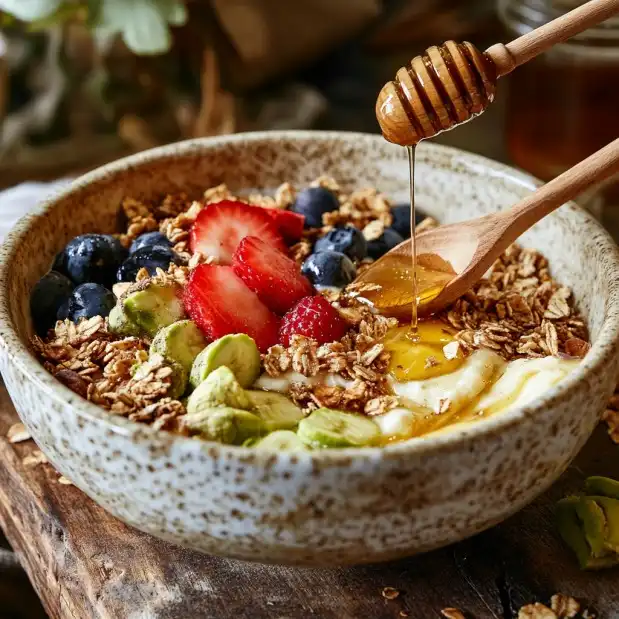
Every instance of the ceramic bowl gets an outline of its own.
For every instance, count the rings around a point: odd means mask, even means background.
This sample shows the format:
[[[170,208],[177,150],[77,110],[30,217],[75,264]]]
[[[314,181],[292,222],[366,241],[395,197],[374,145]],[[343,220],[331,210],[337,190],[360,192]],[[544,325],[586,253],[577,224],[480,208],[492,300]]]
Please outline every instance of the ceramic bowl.
[[[272,453],[203,442],[160,432],[109,414],[66,389],[41,367],[27,346],[32,330],[28,306],[30,289],[49,266],[54,255],[71,238],[83,232],[114,232],[120,203],[124,195],[145,199],[180,190],[197,195],[206,187],[225,182],[233,189],[272,189],[285,180],[300,186],[325,173],[336,177],[346,188],[375,186],[397,200],[406,200],[408,171],[405,151],[376,136],[345,133],[280,132],[249,134],[191,141],[152,150],[111,164],[80,178],[20,222],[3,247],[0,271],[0,369],[23,422],[52,464],[97,503],[125,522],[160,538],[209,553],[259,561],[308,565],[350,564],[394,559],[452,543],[496,524],[535,498],[563,472],[592,432],[614,387],[619,367],[619,260],[614,243],[594,219],[575,205],[566,205],[529,231],[521,241],[544,252],[558,280],[572,287],[579,307],[588,320],[594,344],[585,361],[567,378],[532,404],[479,422],[472,426],[387,447],[295,453]],[[532,178],[498,163],[453,149],[428,144],[418,148],[418,192],[420,205],[442,222],[452,222],[486,214],[511,205],[536,187]]]

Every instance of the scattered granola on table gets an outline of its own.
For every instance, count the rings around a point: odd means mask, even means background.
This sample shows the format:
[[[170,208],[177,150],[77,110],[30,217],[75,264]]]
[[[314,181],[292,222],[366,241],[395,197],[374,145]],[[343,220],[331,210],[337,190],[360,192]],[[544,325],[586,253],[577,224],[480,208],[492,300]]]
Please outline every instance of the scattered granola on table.
[[[332,179],[323,176],[302,189],[285,182],[271,195],[257,193],[241,198],[224,184],[207,189],[202,196],[169,195],[150,202],[126,196],[120,206],[127,225],[117,235],[85,234],[71,240],[33,291],[33,316],[37,333],[31,343],[46,368],[71,390],[112,413],[159,429],[216,441],[281,449],[303,449],[381,445],[425,434],[450,424],[466,407],[472,421],[482,416],[499,378],[503,387],[525,367],[531,376],[551,370],[554,376],[564,376],[589,349],[587,328],[574,306],[570,290],[553,280],[546,259],[537,251],[510,246],[483,281],[439,315],[420,324],[421,346],[411,345],[406,328],[368,303],[368,293],[380,293],[375,284],[355,282],[356,275],[410,235],[410,207],[393,203],[373,187],[346,192]],[[453,384],[466,368],[480,368],[467,393],[453,393]],[[435,398],[421,394],[416,384],[441,379],[444,386]],[[438,225],[428,217],[418,225],[419,232]]]
[[[393,600],[399,597],[400,593],[399,590],[396,589],[392,587],[384,587],[381,593],[384,598],[388,600]]]
[[[32,438],[29,432],[26,428],[23,423],[19,422],[9,427],[7,434],[7,438],[10,443],[17,443],[29,440]]]
[[[561,594],[554,594],[551,599],[550,607],[538,602],[525,605],[518,612],[517,619],[595,619],[595,615],[591,614],[587,609],[583,610],[581,615],[581,606],[579,602],[572,597]],[[464,613],[456,608],[446,608],[441,611],[441,615],[447,619],[465,619]]]
[[[608,434],[613,442],[619,444],[619,387],[609,400],[608,404],[603,416],[603,420],[606,424],[608,429]]]

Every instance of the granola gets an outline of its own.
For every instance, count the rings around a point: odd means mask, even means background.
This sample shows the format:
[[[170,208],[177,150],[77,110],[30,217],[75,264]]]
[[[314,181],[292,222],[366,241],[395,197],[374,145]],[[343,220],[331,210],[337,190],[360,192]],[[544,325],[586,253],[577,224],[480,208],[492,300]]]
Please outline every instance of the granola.
[[[558,593],[551,597],[551,608],[557,615],[561,619],[572,619],[577,616],[580,611],[580,603],[573,597]]]
[[[524,606],[520,609],[518,615],[518,619],[557,619],[556,613],[541,603],[535,603]]]
[[[19,422],[9,427],[7,434],[7,438],[9,442],[13,444],[26,441],[31,439],[31,435],[23,423]]]
[[[485,278],[438,317],[457,332],[455,340],[443,346],[442,356],[450,362],[482,348],[494,350],[506,360],[549,356],[582,358],[589,349],[587,328],[574,306],[570,290],[552,280],[546,259],[538,252],[513,245],[497,261]],[[320,291],[347,325],[346,335],[325,345],[302,335],[292,335],[288,346],[274,345],[261,355],[260,373],[275,379],[291,373],[298,378],[290,384],[286,394],[307,414],[321,406],[378,417],[401,405],[390,387],[389,372],[391,355],[383,342],[388,331],[398,325],[397,320],[379,314],[367,305],[361,294],[373,285],[352,283],[343,290],[324,289]],[[68,388],[111,412],[165,431],[182,432],[185,404],[172,395],[174,370],[165,359],[149,366],[150,337],[111,333],[108,320],[98,316],[74,323],[67,320],[58,322],[46,338],[34,337],[31,344],[47,369]],[[124,231],[117,236],[126,247],[143,232],[159,231],[171,242],[173,250],[185,260],[183,265],[170,264],[167,270],[158,268],[151,274],[143,267],[132,282],[115,283],[113,291],[119,302],[151,285],[185,288],[196,266],[216,262],[218,258],[189,250],[190,231],[200,212],[214,203],[229,200],[277,209],[287,209],[295,200],[298,191],[289,183],[284,183],[271,195],[253,194],[239,198],[224,184],[207,189],[201,196],[168,195],[152,202],[126,197],[121,207],[127,223]],[[346,193],[334,179],[324,176],[310,184],[330,189],[339,203],[339,209],[322,214],[322,226],[304,229],[299,240],[288,247],[288,255],[300,264],[311,254],[315,240],[339,225],[357,227],[368,241],[376,240],[393,221],[389,199],[372,187]],[[619,437],[619,412],[610,405],[605,418]],[[438,412],[448,412],[453,404],[447,396],[438,402]],[[438,225],[429,217],[416,227],[419,233]],[[424,369],[432,370],[440,364],[435,356],[427,356]],[[356,262],[357,273],[361,273],[373,260],[365,258]],[[136,366],[149,370],[136,373]]]
[[[466,353],[479,348],[488,348],[497,352],[506,360],[518,358],[537,358],[551,355],[555,356],[584,357],[589,348],[587,327],[574,307],[572,293],[568,288],[559,284],[551,278],[547,261],[537,250],[525,249],[513,244],[494,264],[486,278],[477,283],[473,288],[440,315],[441,320],[459,330],[455,338]]]
[[[67,386],[87,399],[117,414],[133,417],[135,421],[153,422],[161,416],[169,414],[169,406],[164,398],[170,387],[171,369],[163,363],[153,367],[147,376],[137,379],[132,374],[133,367],[148,360],[147,343],[136,336],[117,339],[108,331],[105,319],[98,316],[75,324],[67,320],[57,323],[53,333],[44,341],[36,335],[33,339],[33,346],[43,360],[46,368]],[[183,408],[179,401],[174,406],[177,412]],[[143,414],[144,409],[149,409],[148,415]]]
[[[608,434],[613,442],[619,444],[619,385],[609,400],[606,411],[604,412],[603,421],[607,424]]]
[[[308,411],[322,407],[338,408],[372,415],[381,414],[397,405],[397,398],[392,396],[387,380],[387,374],[390,356],[381,342],[389,328],[396,327],[399,321],[375,313],[353,296],[338,294],[335,301],[334,293],[328,293],[350,328],[346,336],[339,341],[321,345],[315,341],[302,336],[292,336],[289,348],[278,345],[271,347],[263,357],[263,369],[270,377],[278,377],[290,369],[307,377],[313,377],[321,373],[335,374],[348,382],[347,386],[328,386],[321,384],[311,386],[296,384],[290,393],[293,400]]]

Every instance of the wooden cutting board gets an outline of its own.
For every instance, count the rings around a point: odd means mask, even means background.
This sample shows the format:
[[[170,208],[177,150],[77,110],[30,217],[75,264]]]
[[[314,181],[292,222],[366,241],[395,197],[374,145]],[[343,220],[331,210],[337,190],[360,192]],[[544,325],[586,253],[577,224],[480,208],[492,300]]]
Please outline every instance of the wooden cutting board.
[[[8,428],[19,420],[4,388],[0,386],[0,523],[52,619],[196,619],[201,618],[294,619],[439,619],[441,608],[459,607],[469,619],[515,619],[520,606],[534,601],[547,602],[556,591],[576,597],[600,619],[619,619],[619,569],[593,573],[581,572],[558,538],[552,522],[552,508],[557,499],[580,488],[586,475],[602,474],[619,478],[619,448],[611,443],[601,426],[573,465],[545,495],[506,522],[470,540],[425,555],[387,564],[350,568],[300,569],[245,563],[204,555],[176,547],[133,530],[106,513],[75,487],[58,483],[59,476],[48,463],[28,468],[22,459],[38,450],[32,440],[12,445],[5,438]],[[396,588],[397,597],[390,599],[385,587]]]

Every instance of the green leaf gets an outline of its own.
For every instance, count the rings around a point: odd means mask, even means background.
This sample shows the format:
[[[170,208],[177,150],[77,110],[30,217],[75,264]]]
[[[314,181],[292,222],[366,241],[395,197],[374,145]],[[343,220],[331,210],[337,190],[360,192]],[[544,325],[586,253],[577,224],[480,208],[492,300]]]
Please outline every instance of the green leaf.
[[[187,18],[185,6],[180,0],[105,0],[101,6],[99,16],[95,23],[98,36],[109,36],[114,33],[121,33],[124,40],[128,47],[137,54],[157,54],[166,52],[170,49],[171,39],[168,24],[177,25],[183,24]]]
[[[58,10],[63,0],[0,0],[0,10],[6,11],[22,21],[29,22],[45,18]]]
[[[171,39],[167,23],[161,12],[157,10],[156,5],[148,0],[135,0],[135,6],[133,16],[125,23],[122,34],[123,39],[129,48],[136,53],[146,55],[164,53],[170,49]]]
[[[160,11],[168,23],[174,26],[181,26],[185,24],[187,20],[187,11],[184,3],[180,0],[156,0],[160,7]]]

